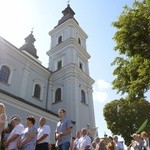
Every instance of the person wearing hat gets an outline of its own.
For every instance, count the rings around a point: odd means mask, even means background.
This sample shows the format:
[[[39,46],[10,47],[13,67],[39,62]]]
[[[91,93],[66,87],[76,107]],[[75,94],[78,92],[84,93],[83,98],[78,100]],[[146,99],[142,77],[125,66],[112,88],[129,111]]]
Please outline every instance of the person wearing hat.
[[[131,147],[135,150],[142,150],[143,144],[144,143],[140,135],[140,134],[133,133],[135,134],[131,135],[131,136],[133,139],[131,145]]]

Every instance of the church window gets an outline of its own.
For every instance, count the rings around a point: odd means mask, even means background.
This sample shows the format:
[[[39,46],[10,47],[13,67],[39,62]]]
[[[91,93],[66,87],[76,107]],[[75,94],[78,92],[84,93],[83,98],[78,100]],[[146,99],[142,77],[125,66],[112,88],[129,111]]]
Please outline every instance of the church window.
[[[61,88],[58,88],[55,93],[55,102],[57,102],[61,101]]]
[[[57,68],[58,70],[62,68],[62,61],[60,61],[62,60],[58,61],[57,66]]]
[[[78,42],[81,46],[81,41],[79,37],[78,40]]]
[[[81,102],[86,103],[86,96],[84,90],[81,90]]]
[[[10,74],[10,68],[4,65],[4,66],[1,67],[0,74],[0,82],[7,83],[8,83],[8,81]]]
[[[62,36],[59,36],[58,40],[58,44],[60,44],[62,41]]]
[[[79,64],[80,69],[82,70],[83,68],[83,66],[81,62]]]
[[[39,84],[35,84],[34,92],[34,96],[35,98],[40,99],[41,93],[41,86]]]

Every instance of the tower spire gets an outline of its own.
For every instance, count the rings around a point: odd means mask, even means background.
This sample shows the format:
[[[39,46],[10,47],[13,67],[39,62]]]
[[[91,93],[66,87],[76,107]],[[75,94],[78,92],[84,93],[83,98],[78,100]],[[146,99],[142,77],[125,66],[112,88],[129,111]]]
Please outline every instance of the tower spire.
[[[63,23],[69,19],[74,19],[76,21],[77,25],[78,23],[74,17],[75,13],[70,6],[70,0],[68,0],[67,3],[68,4],[66,8],[62,11],[63,17],[58,21],[58,25],[62,24]]]
[[[31,34],[28,35],[25,39],[25,43],[21,48],[20,46],[20,50],[25,50],[26,51],[36,58],[38,58],[37,53],[36,55],[37,51],[34,45],[34,43],[36,40],[33,35],[33,29],[32,27]]]
[[[33,31],[34,27],[32,27],[31,32],[32,35],[33,33]]]
[[[67,5],[70,5],[70,0],[68,0],[67,3]]]

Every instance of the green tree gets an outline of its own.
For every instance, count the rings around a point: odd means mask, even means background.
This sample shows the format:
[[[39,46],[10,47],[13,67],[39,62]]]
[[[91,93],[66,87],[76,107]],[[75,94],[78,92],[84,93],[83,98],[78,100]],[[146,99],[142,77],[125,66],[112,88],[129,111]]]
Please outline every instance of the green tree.
[[[148,119],[149,119],[150,113],[150,103],[147,101],[143,99],[141,99],[137,101],[131,101],[127,99],[121,99],[119,100],[115,100],[110,102],[105,105],[103,113],[106,121],[107,123],[107,128],[111,130],[113,134],[121,135],[124,139],[126,144],[128,145],[131,141],[131,135],[137,131],[145,120]],[[143,129],[146,131],[150,131],[150,125]]]
[[[117,76],[112,83],[113,84],[113,88],[118,90],[118,93],[121,92],[121,94],[128,94],[128,97],[133,100],[146,97],[143,95],[149,90],[150,84],[150,60],[146,59],[144,59],[138,55],[133,56],[135,57],[125,59],[121,57],[117,57],[113,63],[115,65],[117,65],[117,67],[114,71],[113,74]]]
[[[150,103],[146,100],[145,93],[149,91],[150,87],[150,0],[143,0],[139,1],[135,1],[131,7],[125,6],[117,22],[113,22],[113,25],[117,30],[113,38],[116,42],[115,51],[118,51],[120,55],[116,58],[112,64],[116,67],[113,73],[115,77],[114,81],[112,83],[113,89],[117,90],[117,93],[121,93],[124,98],[120,98],[120,100],[114,100],[104,106],[104,116],[107,123],[108,129],[110,129],[113,134],[117,134],[121,135],[125,140],[126,144],[130,144],[129,143],[131,139],[130,135],[137,131],[145,120],[149,119],[150,113]],[[150,127],[146,127],[148,128],[144,130],[150,131]]]
[[[121,56],[116,58],[112,64],[116,66],[116,68],[113,73],[116,77],[114,81],[112,82],[113,86],[114,90],[115,89],[122,94],[128,94],[128,96],[132,99],[144,98],[144,93],[148,91],[150,87],[150,5],[145,1],[141,2],[134,2],[133,7],[134,8],[130,8],[127,6],[125,6],[123,11],[119,18],[119,20],[113,23],[113,26],[117,28],[117,32],[115,34],[113,39],[116,41],[115,51],[118,51],[122,57]]]

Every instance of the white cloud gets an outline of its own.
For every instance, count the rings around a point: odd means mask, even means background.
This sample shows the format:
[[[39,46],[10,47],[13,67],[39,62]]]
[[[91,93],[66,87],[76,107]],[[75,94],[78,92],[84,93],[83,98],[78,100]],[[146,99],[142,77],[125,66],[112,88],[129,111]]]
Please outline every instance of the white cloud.
[[[93,93],[93,100],[98,102],[102,103],[106,102],[108,98],[107,89],[111,88],[110,87],[110,84],[107,82],[103,80],[100,79],[96,81],[93,87],[94,92]]]
[[[107,93],[105,92],[98,91],[94,91],[93,96],[94,101],[97,101],[101,103],[107,102],[106,101],[108,97]]]
[[[98,79],[100,80],[97,80],[95,84],[99,87],[97,88],[100,88],[105,89],[110,88],[110,84],[104,80]]]

